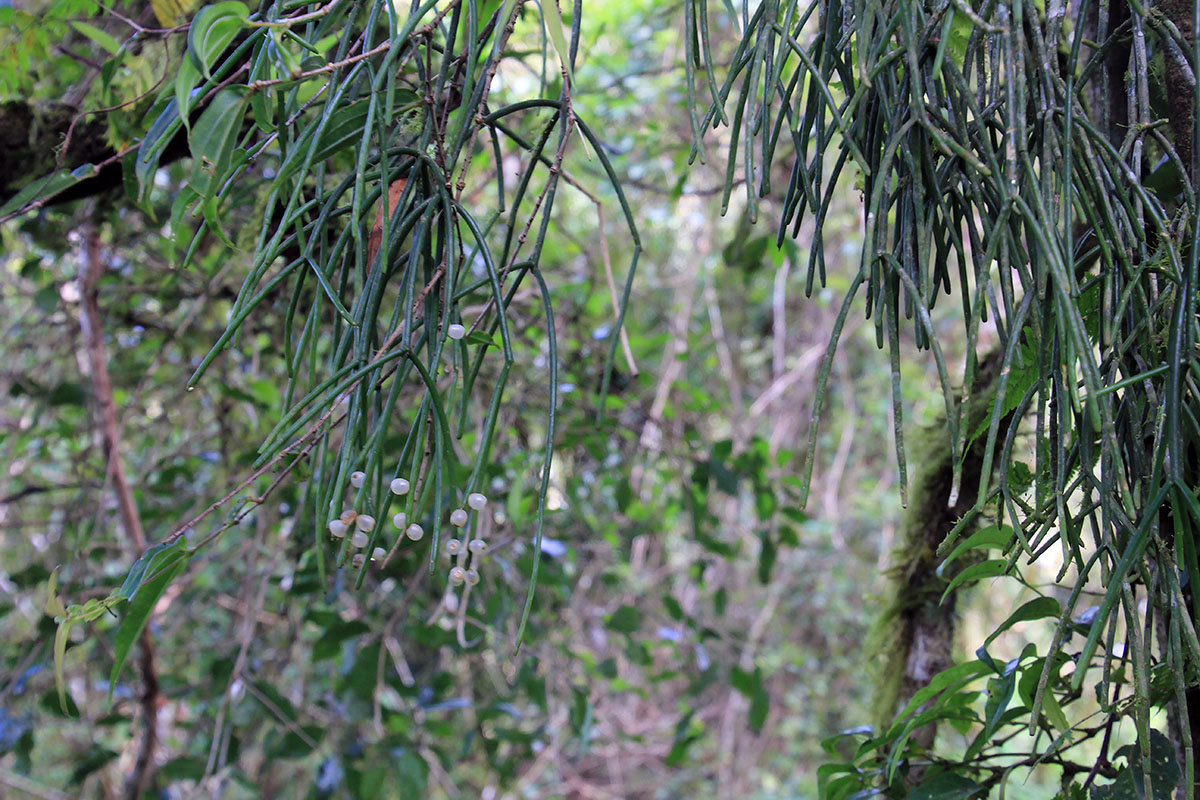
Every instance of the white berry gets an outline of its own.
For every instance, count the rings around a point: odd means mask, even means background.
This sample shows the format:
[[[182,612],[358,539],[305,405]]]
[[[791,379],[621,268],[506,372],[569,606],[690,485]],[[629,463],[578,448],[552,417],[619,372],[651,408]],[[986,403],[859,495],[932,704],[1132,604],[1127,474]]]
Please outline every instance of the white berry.
[[[355,568],[361,568],[363,565],[365,560],[363,555],[361,554],[355,554],[352,559],[352,566]]]
[[[407,518],[405,512],[399,512],[393,516],[392,520],[395,527],[402,530],[407,526]]]
[[[380,547],[376,547],[373,551],[372,556],[372,561],[379,561],[385,558],[387,553],[385,549]]]
[[[446,550],[449,555],[454,556],[459,554],[462,550],[462,542],[456,538],[451,538],[446,544]]]
[[[359,515],[356,519],[355,524],[357,528],[363,531],[369,532],[374,529],[376,522],[374,517],[367,515]]]
[[[400,495],[404,495],[408,493],[410,489],[410,485],[409,481],[403,478],[396,478],[390,482],[390,489],[393,494]]]
[[[451,585],[457,586],[462,584],[466,577],[466,571],[461,567],[453,567],[449,573],[449,581]]]
[[[488,500],[484,494],[476,492],[468,495],[467,502],[469,507],[475,510],[481,510],[486,507]]]
[[[471,540],[468,546],[471,553],[478,555],[482,555],[487,552],[488,548],[487,542],[479,538]]]
[[[465,582],[469,585],[473,586],[479,583],[480,579],[479,573],[474,569],[467,569],[464,575]]]
[[[406,534],[409,539],[415,541],[420,540],[424,534],[424,529],[418,524],[414,523],[406,529]]]
[[[351,543],[354,548],[362,548],[366,546],[369,540],[369,538],[367,534],[361,531],[356,531],[351,538]]]
[[[330,534],[335,538],[345,538],[347,531],[347,525],[339,519],[336,519],[329,522],[328,527]]]
[[[347,526],[353,524],[357,516],[357,512],[352,509],[348,509],[343,511],[339,518],[342,523]]]
[[[467,512],[462,509],[454,509],[450,515],[450,520],[451,524],[457,527],[462,527],[466,525],[468,518]]]
[[[447,333],[450,338],[456,340],[461,340],[466,335],[466,330],[463,325],[455,323],[448,326]]]
[[[360,471],[351,473],[350,480],[351,485],[355,488],[360,488],[363,486],[365,479],[365,473]]]

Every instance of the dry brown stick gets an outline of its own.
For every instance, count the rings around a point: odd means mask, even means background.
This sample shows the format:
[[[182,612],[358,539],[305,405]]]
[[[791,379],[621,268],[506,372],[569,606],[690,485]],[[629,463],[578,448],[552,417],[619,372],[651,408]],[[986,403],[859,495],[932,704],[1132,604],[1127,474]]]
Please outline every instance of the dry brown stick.
[[[125,472],[121,456],[120,430],[107,362],[99,304],[98,282],[105,268],[99,229],[93,219],[85,224],[83,249],[79,263],[78,280],[81,299],[80,327],[90,366],[92,387],[106,470],[117,498],[122,524],[131,547],[138,555],[146,549],[146,538]],[[134,768],[127,782],[126,796],[133,800],[141,797],[147,786],[157,740],[157,711],[159,699],[159,686],[155,668],[153,644],[149,627],[145,627],[140,635],[141,655],[143,731]]]
[[[92,385],[106,468],[111,475],[113,488],[117,495],[122,523],[132,545],[140,551],[146,548],[146,540],[120,456],[120,434],[111,381],[107,366],[99,307],[98,281],[104,270],[99,232],[94,223],[88,223],[85,232],[85,250],[80,260],[78,277],[81,300],[80,325],[91,371]]]

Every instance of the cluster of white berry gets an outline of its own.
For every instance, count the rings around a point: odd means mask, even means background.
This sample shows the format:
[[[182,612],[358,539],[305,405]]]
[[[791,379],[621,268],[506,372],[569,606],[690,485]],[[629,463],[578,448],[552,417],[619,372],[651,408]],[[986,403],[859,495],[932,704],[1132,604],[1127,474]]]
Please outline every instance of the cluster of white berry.
[[[478,561],[488,550],[488,543],[483,538],[474,538],[465,543],[460,538],[452,538],[446,544],[446,551],[453,561],[453,565],[449,572],[448,579],[451,586],[459,586],[465,583],[470,587],[479,583]],[[482,493],[474,492],[467,495],[467,504],[472,510],[481,511],[486,508],[488,500]],[[465,509],[459,508],[451,512],[450,521],[453,526],[461,528],[467,524],[469,516]]]
[[[421,525],[415,523],[407,524],[407,516],[403,511],[393,515],[393,523],[397,529],[401,530],[411,541],[417,541],[424,537],[424,531]],[[405,496],[410,490],[410,482],[403,478],[396,478],[390,484],[390,491],[397,496]]]
[[[480,581],[476,563],[488,550],[487,542],[481,538],[472,539],[465,544],[459,538],[451,538],[445,546],[454,563],[449,573],[449,584],[456,586],[465,584],[472,586]],[[333,539],[344,540],[349,534],[351,548],[362,551],[369,543],[377,522],[374,517],[348,509],[328,523],[328,529]],[[416,522],[409,524],[406,513],[402,511],[395,514],[392,519],[394,526],[410,540],[419,542],[424,536],[424,528]],[[474,511],[483,511],[489,502],[483,493],[473,492],[467,496],[467,506]],[[450,513],[450,523],[457,528],[465,527],[470,517],[467,509],[457,508]],[[407,495],[411,488],[410,482],[403,478],[396,478],[390,482],[390,491],[397,496]],[[365,473],[356,471],[350,475],[350,483],[355,488],[361,488],[365,481]],[[381,561],[388,555],[384,547],[375,547],[370,556],[370,561]],[[362,568],[366,561],[365,553],[359,552],[353,555],[351,562],[354,568]]]
[[[370,539],[369,534],[375,529],[376,521],[374,517],[363,514],[358,514],[354,509],[347,509],[337,519],[331,520],[328,524],[328,529],[332,537],[336,539],[344,539],[350,532],[353,526],[353,532],[350,536],[350,543],[353,548],[360,550],[366,547]],[[365,562],[364,554],[358,552],[353,556],[352,563],[355,568],[361,568]],[[376,547],[372,553],[371,560],[376,561],[380,560],[387,554],[383,548]]]

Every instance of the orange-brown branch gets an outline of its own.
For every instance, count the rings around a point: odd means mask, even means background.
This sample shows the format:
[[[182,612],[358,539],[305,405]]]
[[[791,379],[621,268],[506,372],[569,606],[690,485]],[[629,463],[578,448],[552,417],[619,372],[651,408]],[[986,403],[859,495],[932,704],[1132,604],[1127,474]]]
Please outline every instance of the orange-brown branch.
[[[99,304],[99,282],[105,267],[99,229],[93,221],[85,225],[85,241],[78,272],[78,280],[81,299],[80,327],[91,373],[93,395],[96,403],[96,415],[107,473],[117,497],[122,524],[131,549],[138,555],[147,548],[147,541],[122,461],[119,424],[107,362]],[[133,772],[127,784],[127,797],[134,800],[142,796],[148,784],[153,755],[157,742],[157,714],[159,698],[159,686],[155,667],[153,643],[147,626],[139,637],[142,651],[140,662],[143,687],[141,702],[143,713],[143,734]]]

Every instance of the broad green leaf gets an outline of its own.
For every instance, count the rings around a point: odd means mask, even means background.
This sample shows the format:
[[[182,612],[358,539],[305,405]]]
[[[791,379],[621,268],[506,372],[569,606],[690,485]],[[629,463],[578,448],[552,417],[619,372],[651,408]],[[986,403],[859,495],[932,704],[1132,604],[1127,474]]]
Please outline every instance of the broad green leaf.
[[[982,650],[991,644],[996,638],[1016,624],[1020,622],[1051,617],[1059,617],[1061,610],[1058,602],[1054,597],[1044,596],[1027,602],[1014,612],[986,638]]]
[[[185,127],[190,131],[189,114],[194,91],[202,79],[200,69],[189,59],[182,59],[175,79],[174,92],[175,102]]]
[[[48,578],[47,585],[47,599],[44,607],[47,614],[56,618],[65,616],[67,612],[62,600],[57,595],[57,575],[58,567],[55,567]]]
[[[906,796],[906,800],[964,800],[977,795],[984,788],[971,779],[953,772],[942,772],[924,781],[919,785],[910,790]]]
[[[1006,416],[1015,410],[1029,389],[1039,378],[1038,366],[1034,349],[1025,345],[1019,345],[1018,354],[1014,357],[1006,388],[1001,415]],[[987,414],[983,417],[970,439],[968,445],[988,433],[995,410],[994,399]]]
[[[188,59],[197,67],[205,78],[212,79],[211,69],[248,20],[249,10],[245,4],[236,0],[231,0],[204,7],[196,16],[188,30]]]
[[[206,763],[204,758],[196,757],[180,756],[169,761],[160,768],[159,774],[168,780],[199,780],[204,777]]]
[[[548,33],[571,85],[575,83],[570,62],[570,53],[564,30],[562,15],[556,0],[542,0],[541,4],[544,11],[544,17]]]
[[[1144,787],[1145,770],[1140,747],[1136,744],[1124,745],[1114,754],[1113,760],[1124,758],[1128,763],[1119,769],[1112,784],[1093,786],[1088,800],[1141,800],[1146,797],[1163,798],[1173,797],[1182,777],[1175,759],[1173,745],[1165,735],[1156,730],[1150,730],[1150,765],[1149,773],[1152,793],[1147,794]]]
[[[69,785],[77,785],[83,782],[87,777],[100,769],[119,756],[117,752],[101,746],[97,744],[93,744],[90,750],[74,759],[72,765],[72,772]]]
[[[65,651],[73,621],[69,618],[65,618],[60,621],[56,632],[53,651],[54,671],[60,705],[65,712],[68,707],[65,685],[64,670]]]
[[[245,5],[239,2],[227,2],[204,8],[199,12],[189,28],[188,51],[179,66],[174,85],[174,95],[184,126],[190,128],[189,114],[191,110],[192,100],[198,94],[194,89],[205,79],[212,81],[211,69],[240,32],[248,15]]]
[[[368,113],[368,100],[362,99],[333,112],[326,126],[321,130],[315,151],[309,163],[315,164],[330,157],[360,141]],[[278,180],[282,181],[294,174],[303,166],[312,136],[311,132],[307,137],[303,137],[290,151],[281,168]]]
[[[986,722],[985,729],[978,739],[982,743],[997,729],[1008,708],[1016,687],[1016,672],[1001,677],[992,679],[988,685],[988,697],[985,707],[985,716]]]
[[[171,235],[167,241],[169,257],[173,259],[175,250],[180,244],[187,244],[187,240],[193,232],[190,226],[190,208],[192,203],[199,199],[198,194],[189,186],[182,186],[173,201],[168,225]],[[181,269],[186,267],[186,263],[177,265]]]
[[[119,51],[121,46],[117,39],[110,34],[85,22],[72,20],[70,23],[72,27],[103,49],[110,55],[116,55]]]
[[[502,343],[498,333],[493,336],[489,336],[485,333],[477,330],[464,339],[467,344],[472,344],[488,346],[502,347]]]
[[[38,705],[44,711],[57,717],[77,718],[81,715],[78,706],[70,694],[66,694],[66,707],[62,705],[56,691],[48,691],[42,695]]]
[[[993,559],[972,565],[963,570],[954,577],[947,586],[938,602],[944,602],[946,596],[959,586],[968,583],[1005,574],[1008,562],[1004,559]]]
[[[676,621],[682,621],[685,615],[681,605],[672,595],[663,595],[662,600],[665,609],[670,617]]]
[[[957,545],[945,559],[939,569],[939,573],[954,560],[963,553],[975,549],[1005,548],[1010,543],[1013,537],[1013,531],[1009,526],[993,526],[981,529]]]
[[[282,32],[278,29],[272,29],[266,43],[266,50],[271,56],[280,77],[289,78],[298,78],[302,70],[299,59],[284,44],[282,40]]]
[[[989,671],[989,666],[978,661],[971,661],[965,663],[952,666],[935,676],[928,685],[917,691],[904,709],[897,715],[896,719],[901,719],[940,693],[949,689],[955,690]]]
[[[183,539],[181,538],[172,543],[160,543],[151,546],[135,561],[121,587],[115,596],[127,600],[131,600],[142,584],[148,569],[153,565],[159,566],[176,557],[170,553],[183,547]]]
[[[223,89],[215,95],[194,126],[189,137],[189,146],[194,160],[190,182],[193,188],[207,201],[213,199],[228,176],[246,105],[245,96],[246,86],[233,86]]]
[[[426,795],[428,765],[417,753],[407,748],[393,756],[391,763],[397,782],[395,789],[400,797],[418,797]]]
[[[322,739],[324,733],[327,729],[325,725],[310,724],[298,727],[294,730],[288,728],[272,741],[270,740],[264,749],[267,756],[271,758],[286,759],[293,759],[302,758],[313,752],[313,743],[319,743]]]
[[[265,711],[274,716],[280,717],[288,722],[295,722],[298,717],[294,705],[276,688],[266,681],[259,680],[252,683],[255,690],[254,699],[263,705]]]
[[[748,721],[751,729],[756,735],[761,733],[769,710],[770,697],[762,683],[760,671],[756,669],[755,673],[758,679],[755,685],[755,689],[751,698],[751,703],[748,713]]]
[[[731,685],[740,693],[748,699],[752,697],[760,684],[761,674],[759,670],[748,672],[735,666],[731,669],[730,681]]]
[[[114,663],[110,674],[108,700],[111,705],[112,695],[124,663],[134,643],[140,635],[161,595],[173,580],[186,569],[189,559],[187,551],[182,546],[156,554],[153,560],[153,569],[147,569],[139,586],[134,592],[125,617],[117,633],[114,649]]]
[[[1066,717],[1064,712],[1056,697],[1052,691],[1046,691],[1042,696],[1042,709],[1048,719],[1051,723],[1060,733],[1064,733],[1070,730],[1070,724]]]
[[[667,766],[675,766],[684,762],[689,747],[703,736],[705,729],[704,724],[699,720],[694,719],[695,713],[694,709],[683,716],[675,727],[674,742],[664,761]]]
[[[620,633],[630,634],[635,633],[641,626],[641,612],[631,605],[622,605],[608,617],[606,623],[609,628]]]
[[[138,203],[148,210],[146,200],[153,183],[153,176],[157,169],[162,153],[178,131],[182,124],[176,101],[172,98],[152,124],[140,143],[135,163],[135,173],[138,189]]]
[[[384,795],[384,785],[387,778],[387,772],[385,767],[377,765],[367,767],[361,771],[351,771],[347,776],[347,784],[353,796],[365,800],[376,800]]]
[[[35,180],[25,187],[0,208],[0,218],[17,212],[38,201],[44,201],[94,174],[95,170],[94,165],[88,164],[71,172],[60,171]]]

